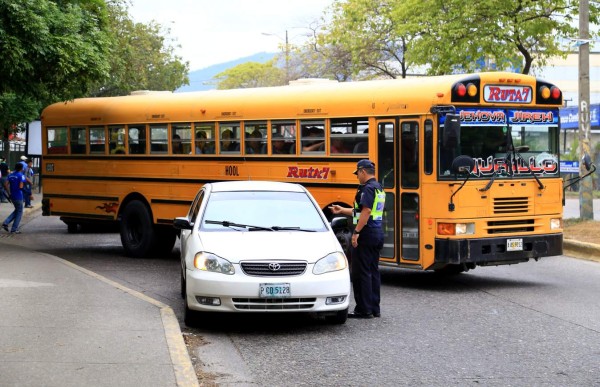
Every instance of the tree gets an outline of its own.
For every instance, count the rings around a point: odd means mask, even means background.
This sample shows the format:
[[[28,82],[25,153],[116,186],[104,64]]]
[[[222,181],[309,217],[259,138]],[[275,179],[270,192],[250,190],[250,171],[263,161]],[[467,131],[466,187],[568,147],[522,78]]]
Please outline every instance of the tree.
[[[108,78],[99,80],[89,94],[91,96],[107,96],[126,95],[135,90],[168,90],[172,91],[189,82],[188,78],[189,66],[188,62],[183,62],[181,57],[174,54],[175,49],[168,37],[170,31],[154,21],[147,24],[136,23],[131,20],[125,0],[108,0],[109,27],[108,27],[111,43],[109,47],[109,58],[110,74]]]
[[[285,84],[285,71],[276,66],[276,58],[265,63],[251,62],[246,62],[226,70],[218,74],[214,78],[218,89],[249,88],[256,87],[278,86]]]
[[[19,123],[30,121],[39,115],[39,108],[57,100],[66,100],[80,96],[85,93],[94,82],[107,76],[109,68],[107,58],[109,39],[107,32],[107,9],[103,0],[65,0],[61,1],[39,0],[0,0],[0,52],[4,53],[0,65],[0,118],[0,132],[5,142],[9,137],[9,134],[19,130]],[[8,143],[4,142],[4,148],[8,153]]]
[[[352,52],[355,73],[369,71],[378,76],[394,77],[404,76],[411,67],[422,66],[430,74],[441,74],[495,69],[519,71],[526,74],[537,68],[544,66],[550,57],[567,55],[560,41],[575,36],[577,30],[572,22],[578,13],[578,0],[550,0],[542,2],[537,0],[470,0],[347,0],[337,1],[333,9],[332,26],[329,31],[330,41],[344,45]],[[590,2],[590,22],[597,25],[600,12],[600,3]]]

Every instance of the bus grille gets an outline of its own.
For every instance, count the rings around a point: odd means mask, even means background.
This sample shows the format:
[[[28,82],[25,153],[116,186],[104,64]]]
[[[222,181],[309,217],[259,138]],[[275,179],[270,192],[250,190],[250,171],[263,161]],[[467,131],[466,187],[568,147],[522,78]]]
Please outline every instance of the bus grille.
[[[515,220],[493,221],[488,221],[488,234],[520,233],[523,232],[534,232],[535,222],[533,219],[526,219],[524,220]]]
[[[280,298],[274,299],[252,298],[233,298],[232,300],[236,309],[243,310],[307,310],[313,308],[316,298]]]
[[[530,209],[529,198],[527,197],[511,197],[509,198],[494,198],[493,209],[494,214],[511,214],[528,213]]]
[[[294,276],[303,274],[306,270],[307,264],[306,262],[279,262],[273,261],[271,262],[242,262],[241,267],[244,273],[251,276],[281,277],[282,276]]]

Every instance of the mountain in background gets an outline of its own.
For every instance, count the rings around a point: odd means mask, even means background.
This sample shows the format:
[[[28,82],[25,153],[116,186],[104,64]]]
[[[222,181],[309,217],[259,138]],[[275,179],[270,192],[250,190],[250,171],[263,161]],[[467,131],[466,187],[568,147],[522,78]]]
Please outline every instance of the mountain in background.
[[[214,89],[216,88],[213,79],[216,75],[228,69],[247,62],[255,62],[264,63],[272,59],[277,53],[273,53],[263,52],[231,61],[211,66],[203,69],[192,71],[188,74],[190,84],[181,87],[174,92],[204,91]]]

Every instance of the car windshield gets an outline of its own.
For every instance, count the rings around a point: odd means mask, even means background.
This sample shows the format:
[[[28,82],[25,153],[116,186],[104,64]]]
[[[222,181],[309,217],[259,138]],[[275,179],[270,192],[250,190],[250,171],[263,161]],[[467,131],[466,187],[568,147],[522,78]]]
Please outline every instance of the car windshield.
[[[294,231],[326,231],[327,227],[319,213],[318,209],[304,192],[240,191],[234,192],[214,192],[210,195],[202,218],[201,231],[234,231],[242,229],[256,230],[257,226],[276,230],[280,229]],[[237,227],[231,224],[251,225],[251,228]]]

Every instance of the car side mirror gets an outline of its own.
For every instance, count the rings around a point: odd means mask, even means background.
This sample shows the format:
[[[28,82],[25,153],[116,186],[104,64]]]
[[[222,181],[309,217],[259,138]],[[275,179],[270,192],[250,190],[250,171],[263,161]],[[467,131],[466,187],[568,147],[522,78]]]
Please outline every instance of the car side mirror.
[[[336,217],[332,219],[331,224],[332,228],[334,229],[347,228],[348,226],[348,218],[346,217]]]
[[[173,227],[180,230],[192,230],[193,228],[193,223],[191,223],[187,217],[178,217],[174,219],[173,223]]]

